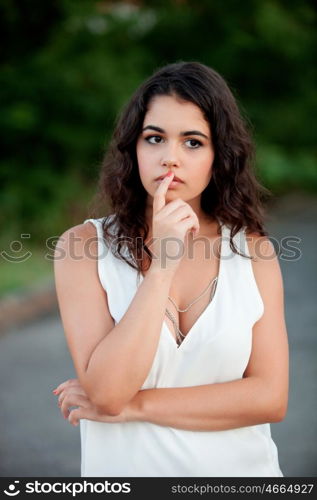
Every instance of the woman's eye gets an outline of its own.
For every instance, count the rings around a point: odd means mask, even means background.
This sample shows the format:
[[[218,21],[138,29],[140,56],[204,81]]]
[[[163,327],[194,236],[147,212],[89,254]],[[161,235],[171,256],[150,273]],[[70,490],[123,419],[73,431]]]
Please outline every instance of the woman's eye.
[[[194,139],[190,139],[185,142],[188,143],[189,143],[189,147],[190,149],[194,149],[198,148],[203,144],[199,141]]]
[[[149,136],[144,139],[151,144],[159,144],[161,142],[162,138],[163,137],[157,136]]]
[[[159,144],[164,141],[163,137],[155,135],[153,135],[145,138],[146,141],[151,144]],[[185,142],[190,149],[196,149],[203,145],[202,144],[201,142],[195,139],[189,139],[186,141]]]

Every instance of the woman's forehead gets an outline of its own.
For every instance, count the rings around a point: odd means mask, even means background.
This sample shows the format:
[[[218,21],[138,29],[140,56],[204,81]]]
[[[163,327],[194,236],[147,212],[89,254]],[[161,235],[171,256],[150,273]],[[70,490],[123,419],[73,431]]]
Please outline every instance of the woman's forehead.
[[[175,96],[161,95],[163,96],[155,96],[149,103],[147,111],[144,118],[143,128],[149,125],[153,125],[167,130],[168,129],[177,127],[183,130],[185,124],[187,129],[197,129],[198,126],[205,129],[207,133],[209,129],[209,124],[206,120],[201,109],[195,104],[189,101],[186,101]]]

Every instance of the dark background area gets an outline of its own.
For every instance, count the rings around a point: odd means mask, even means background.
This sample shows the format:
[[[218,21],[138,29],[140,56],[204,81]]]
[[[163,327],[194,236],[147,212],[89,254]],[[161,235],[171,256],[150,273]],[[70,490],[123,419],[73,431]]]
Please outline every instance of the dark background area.
[[[249,120],[257,147],[257,166],[259,177],[266,186],[278,195],[293,190],[317,192],[316,135],[317,98],[316,93],[316,9],[313,1],[291,0],[247,1],[178,0],[121,2],[70,0],[39,2],[35,0],[2,1],[0,5],[0,90],[2,109],[0,117],[1,141],[1,200],[0,223],[2,239],[7,241],[18,233],[27,232],[32,234],[30,245],[41,246],[44,239],[61,232],[85,218],[88,203],[95,189],[101,159],[108,143],[117,114],[139,84],[161,65],[181,60],[196,60],[211,66],[223,75],[234,92],[243,113]]]

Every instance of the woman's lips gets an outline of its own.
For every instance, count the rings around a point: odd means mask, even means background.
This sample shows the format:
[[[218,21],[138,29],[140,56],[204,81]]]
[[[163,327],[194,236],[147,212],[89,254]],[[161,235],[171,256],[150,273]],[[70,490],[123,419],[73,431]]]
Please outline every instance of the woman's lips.
[[[173,179],[172,183],[174,182],[183,183],[183,181],[179,178],[176,176],[174,176]],[[167,175],[163,176],[162,176],[156,179],[156,181],[162,181]]]
[[[182,181],[176,181],[178,180],[174,181],[175,180],[171,181],[168,187],[168,189],[172,189],[176,187],[180,187],[183,183]]]
[[[168,190],[180,187],[184,182],[180,180],[174,180],[174,179],[169,183]],[[159,178],[155,180],[157,183],[161,183],[163,180],[163,178]]]

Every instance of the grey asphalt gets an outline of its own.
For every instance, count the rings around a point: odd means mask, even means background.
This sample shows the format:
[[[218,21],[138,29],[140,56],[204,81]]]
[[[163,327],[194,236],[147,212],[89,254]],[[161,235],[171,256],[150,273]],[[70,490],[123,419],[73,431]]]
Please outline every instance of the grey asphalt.
[[[0,337],[0,420],[1,424],[0,441],[0,477],[80,477],[80,439],[78,427],[73,427],[62,418],[51,391],[62,381],[75,376],[71,359],[67,348],[59,315],[55,313],[20,328],[11,329]],[[283,237],[292,236],[300,239],[290,244],[297,247],[301,253],[294,261],[280,258],[285,290],[285,307],[290,349],[290,392],[288,412],[284,421],[271,425],[273,439],[277,444],[281,469],[286,477],[317,476],[317,422],[316,418],[317,408],[317,317],[316,310],[317,282],[316,278],[317,262],[316,248],[317,240],[316,222],[317,218],[317,200],[294,195],[280,201],[272,210],[268,226],[272,237],[280,244]],[[285,256],[289,257],[291,252],[285,251]]]

